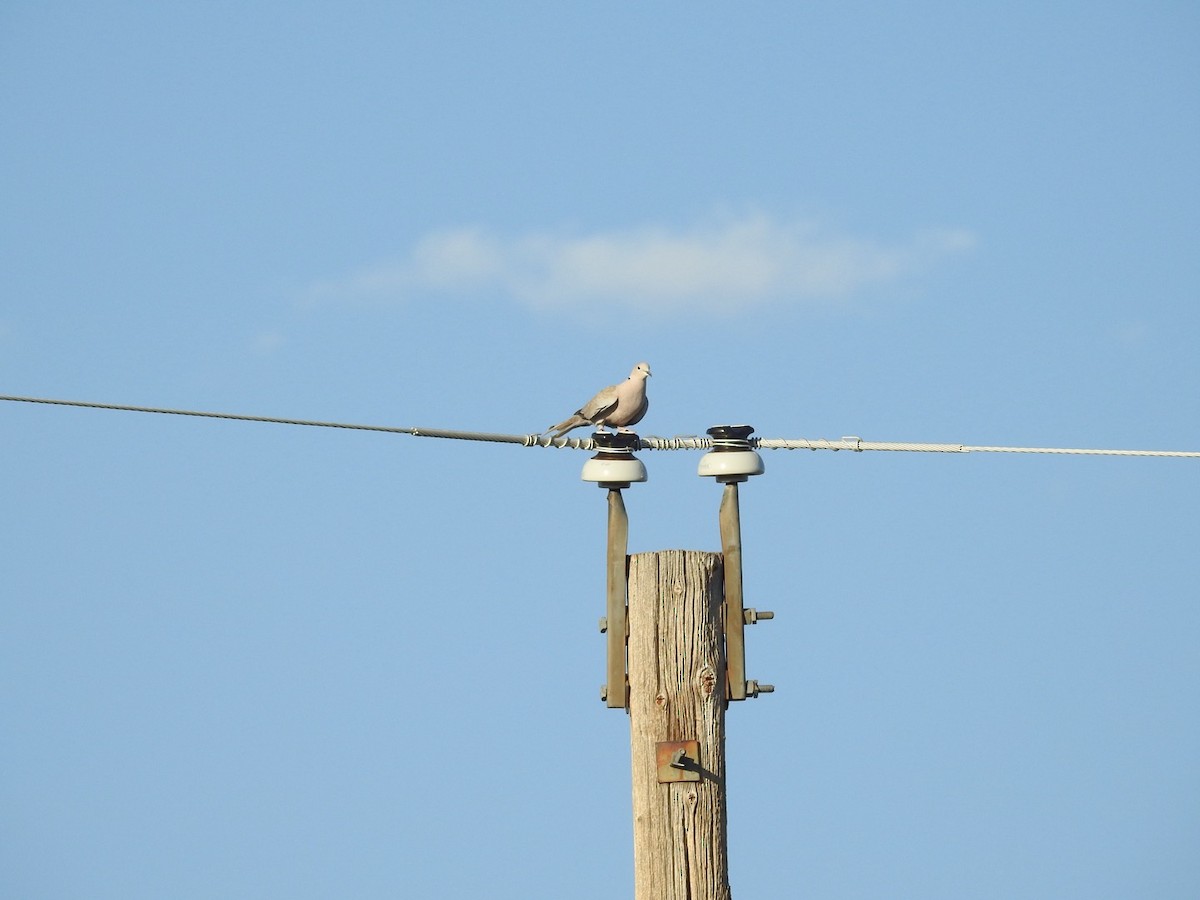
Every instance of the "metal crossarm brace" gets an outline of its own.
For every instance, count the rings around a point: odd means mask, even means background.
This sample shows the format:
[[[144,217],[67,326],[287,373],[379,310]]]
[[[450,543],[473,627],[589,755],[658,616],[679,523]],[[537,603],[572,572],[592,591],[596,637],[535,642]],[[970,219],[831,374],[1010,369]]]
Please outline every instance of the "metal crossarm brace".
[[[605,701],[609,708],[628,708],[628,692],[626,666],[627,624],[628,518],[620,489],[609,489],[608,496],[607,600],[606,604],[607,674]]]
[[[736,482],[725,483],[719,513],[724,573],[726,656],[727,670],[727,699],[731,701],[745,700],[747,695],[744,635],[745,617],[743,605],[742,554],[738,486]]]

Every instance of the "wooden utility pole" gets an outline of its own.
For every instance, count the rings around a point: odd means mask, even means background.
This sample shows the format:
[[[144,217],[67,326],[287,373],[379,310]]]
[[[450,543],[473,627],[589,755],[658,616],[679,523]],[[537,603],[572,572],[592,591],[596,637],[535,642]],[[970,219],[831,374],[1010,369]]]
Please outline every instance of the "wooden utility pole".
[[[634,833],[635,900],[729,900],[725,744],[725,713],[728,703],[772,691],[774,687],[746,679],[743,626],[774,615],[743,607],[740,520],[738,484],[763,471],[762,461],[749,445],[750,426],[716,426],[708,430],[714,449],[702,459],[697,473],[725,485],[718,519],[723,553],[673,550],[627,556],[629,525],[621,490],[646,479],[646,469],[632,454],[639,440],[635,434],[594,434],[598,454],[586,463],[581,477],[608,490],[608,524],[606,613],[600,628],[607,633],[607,681],[600,695],[610,708],[626,709],[630,715]]]
[[[729,898],[725,788],[725,709],[726,705],[721,554],[707,552],[672,550],[630,556],[628,612],[629,631],[628,662],[633,792],[635,900],[725,900]]]

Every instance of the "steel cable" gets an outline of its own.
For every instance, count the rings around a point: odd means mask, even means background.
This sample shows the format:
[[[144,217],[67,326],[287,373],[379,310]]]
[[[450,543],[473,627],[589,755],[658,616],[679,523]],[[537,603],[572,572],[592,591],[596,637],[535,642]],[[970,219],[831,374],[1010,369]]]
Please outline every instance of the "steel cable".
[[[5,395],[0,395],[0,401],[219,419],[228,420],[402,434],[420,437],[517,444],[527,447],[592,450],[596,445],[592,438],[551,437],[545,434],[511,434],[359,424],[253,415]],[[749,445],[754,449],[823,450],[858,452],[871,451],[959,453],[984,452],[1040,454],[1200,458],[1200,451],[1131,450],[976,446],[949,443],[881,442],[865,441],[855,435],[836,440],[808,439],[749,438]],[[647,436],[639,438],[639,448],[649,450],[707,450],[713,447],[713,438],[688,435],[672,437]]]

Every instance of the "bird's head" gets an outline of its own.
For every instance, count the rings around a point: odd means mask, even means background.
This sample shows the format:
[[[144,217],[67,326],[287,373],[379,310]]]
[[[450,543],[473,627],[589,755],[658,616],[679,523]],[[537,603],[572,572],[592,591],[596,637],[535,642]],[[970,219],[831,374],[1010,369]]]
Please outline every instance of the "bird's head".
[[[649,377],[652,375],[649,364],[646,362],[639,362],[633,369],[630,375],[630,378],[643,377],[641,378]]]

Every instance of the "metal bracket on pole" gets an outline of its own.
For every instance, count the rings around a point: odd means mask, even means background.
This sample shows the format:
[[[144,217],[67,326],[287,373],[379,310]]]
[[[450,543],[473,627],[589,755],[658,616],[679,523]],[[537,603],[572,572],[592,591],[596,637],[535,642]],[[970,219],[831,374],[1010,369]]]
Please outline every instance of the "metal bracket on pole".
[[[746,425],[714,426],[706,431],[713,439],[713,450],[701,459],[698,472],[702,476],[711,476],[724,485],[719,517],[724,573],[726,669],[727,675],[726,701],[740,701],[774,689],[768,686],[746,681],[744,627],[773,617],[773,613],[745,608],[743,603],[742,554],[738,484],[764,471],[762,460],[750,445],[749,437],[755,429]]]
[[[608,522],[606,568],[606,615],[601,621],[601,630],[607,637],[606,670],[607,681],[601,690],[601,698],[609,708],[629,709],[626,652],[628,635],[627,616],[628,544],[629,523],[621,492],[632,483],[645,481],[647,477],[645,466],[632,453],[639,443],[637,434],[597,432],[592,437],[599,452],[585,463],[581,478],[608,490]]]
[[[627,567],[628,519],[620,489],[609,489],[608,496],[607,597],[606,604],[606,623],[607,653],[605,701],[609,708],[628,708],[628,683],[626,665],[627,623]]]
[[[743,601],[740,514],[737,482],[725,483],[719,515],[724,570],[726,655],[728,680],[727,685],[727,699],[731,701],[745,700],[747,696],[744,637],[745,617]]]
[[[701,780],[701,772],[699,766],[699,741],[695,740],[659,742],[656,745],[657,782],[661,784],[683,782],[697,782]]]

